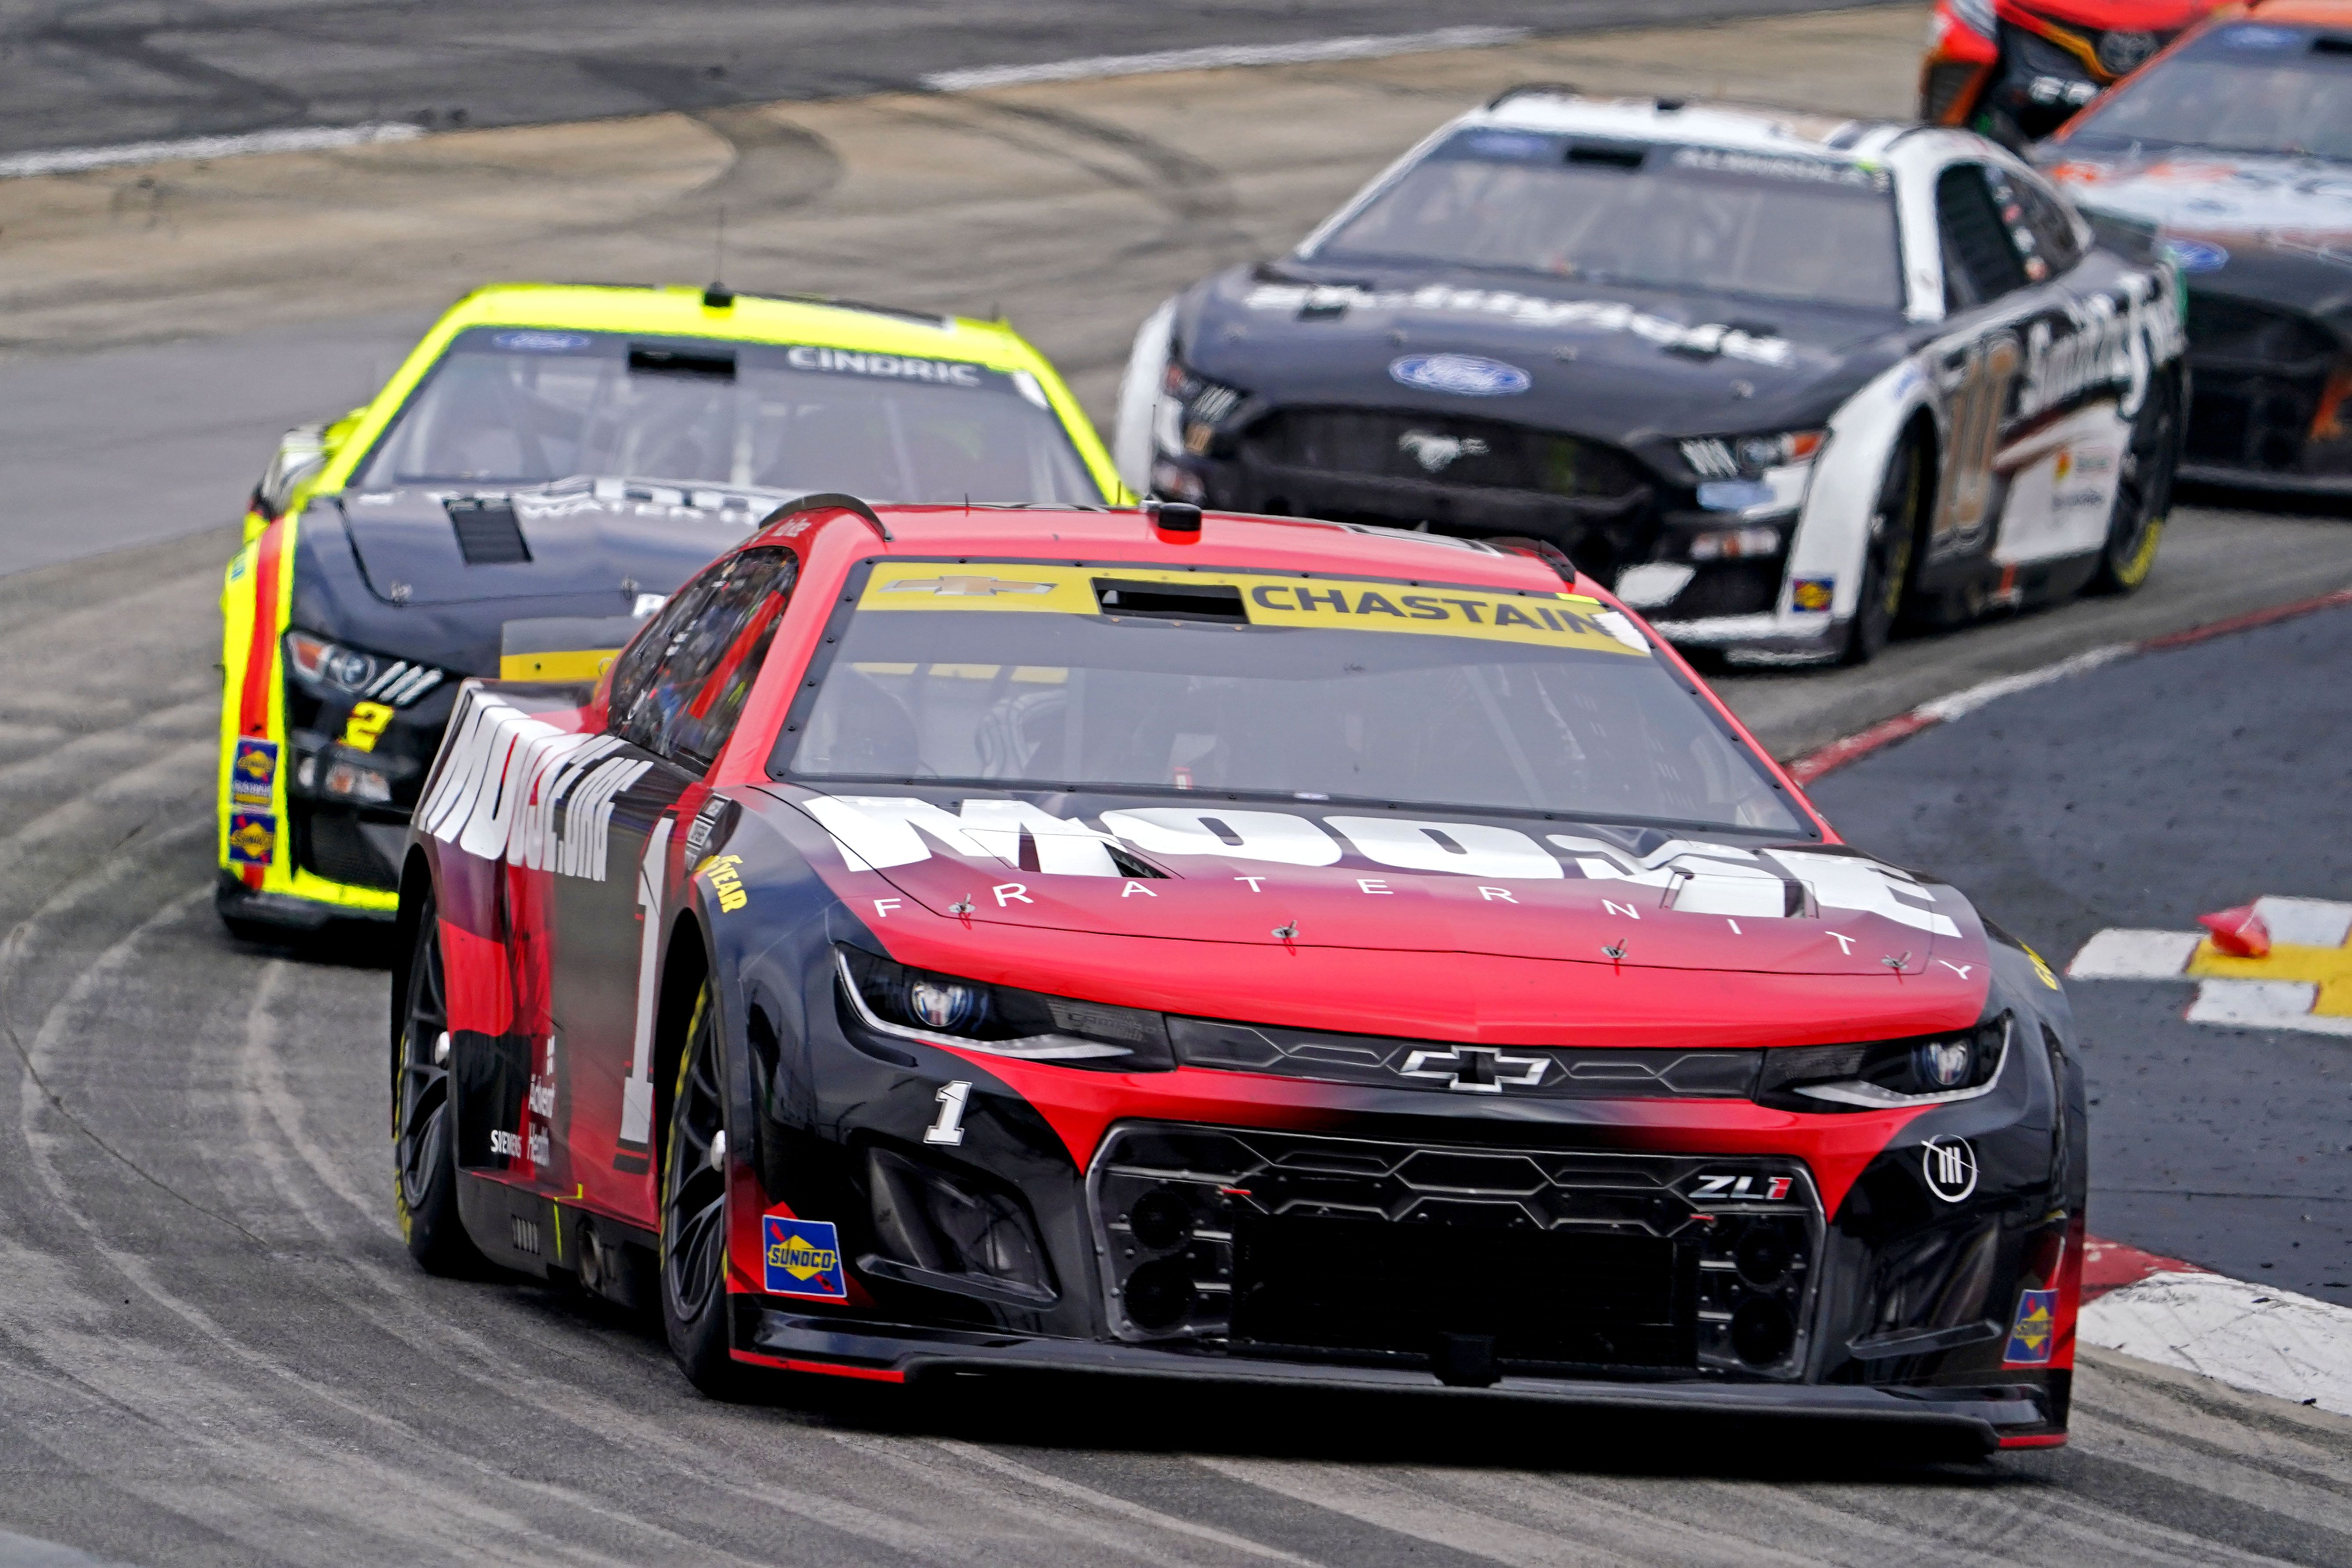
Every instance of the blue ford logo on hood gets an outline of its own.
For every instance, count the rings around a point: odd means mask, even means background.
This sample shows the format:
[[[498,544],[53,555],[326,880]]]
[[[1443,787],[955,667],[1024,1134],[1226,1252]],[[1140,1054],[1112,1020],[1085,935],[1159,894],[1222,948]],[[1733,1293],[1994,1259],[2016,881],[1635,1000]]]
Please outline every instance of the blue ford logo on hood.
[[[1528,374],[1517,366],[1482,357],[1452,353],[1406,355],[1391,362],[1388,374],[1398,383],[1413,388],[1457,395],[1486,397],[1513,395],[1528,392],[1532,383]]]
[[[2183,272],[2195,273],[2217,270],[2226,266],[2230,258],[2230,251],[2220,246],[2192,239],[2168,238],[2160,242],[2161,247],[2170,255]]]

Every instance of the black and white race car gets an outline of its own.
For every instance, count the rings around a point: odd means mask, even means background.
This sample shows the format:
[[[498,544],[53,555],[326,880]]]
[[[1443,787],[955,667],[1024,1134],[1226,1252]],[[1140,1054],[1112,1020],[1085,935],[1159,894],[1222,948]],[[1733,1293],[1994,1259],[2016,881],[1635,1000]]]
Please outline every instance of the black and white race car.
[[[1988,140],[1958,130],[1851,123],[1809,128],[1750,112],[1527,88],[1450,122],[1399,160],[1281,260],[1218,273],[1160,307],[1139,331],[1121,395],[1116,455],[1131,486],[1221,509],[1541,540],[1556,545],[1679,643],[1766,664],[1870,658],[1901,618],[1933,624],[2096,587],[2128,591],[2148,575],[2168,506],[2183,419],[2182,323],[2173,264],[2136,231],[2096,235],[2037,173]]]

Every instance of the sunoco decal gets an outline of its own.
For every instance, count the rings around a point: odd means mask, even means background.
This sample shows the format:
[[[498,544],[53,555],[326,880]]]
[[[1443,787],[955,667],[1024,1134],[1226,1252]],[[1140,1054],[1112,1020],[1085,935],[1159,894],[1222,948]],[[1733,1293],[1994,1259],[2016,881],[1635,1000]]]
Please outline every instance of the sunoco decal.
[[[848,1297],[835,1224],[771,1214],[762,1216],[762,1257],[765,1289],[771,1294],[839,1301]]]

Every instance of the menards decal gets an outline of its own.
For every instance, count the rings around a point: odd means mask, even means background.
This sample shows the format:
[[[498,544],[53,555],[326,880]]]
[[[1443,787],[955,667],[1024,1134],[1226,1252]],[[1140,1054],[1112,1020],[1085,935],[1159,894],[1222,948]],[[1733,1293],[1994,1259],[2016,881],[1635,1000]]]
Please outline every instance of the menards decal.
[[[504,858],[513,865],[600,881],[606,877],[607,834],[616,795],[647,773],[652,763],[616,755],[624,743],[612,736],[565,731],[478,688],[467,688],[451,721],[440,767],[415,817],[421,830],[482,859]]]
[[[875,568],[858,602],[858,611],[981,611],[1101,615],[1097,581],[1167,584],[1192,588],[1223,586],[1237,590],[1251,625],[1422,633],[1645,657],[1652,648],[1628,618],[1593,597],[1566,593],[1522,595],[1447,585],[1233,572],[1182,572],[1124,566],[1064,567],[1009,563],[892,563]]]

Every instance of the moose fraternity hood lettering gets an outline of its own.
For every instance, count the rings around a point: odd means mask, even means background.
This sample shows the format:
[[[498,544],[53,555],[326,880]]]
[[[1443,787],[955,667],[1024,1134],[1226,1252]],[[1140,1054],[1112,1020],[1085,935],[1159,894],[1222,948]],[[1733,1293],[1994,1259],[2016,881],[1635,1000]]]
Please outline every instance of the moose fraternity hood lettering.
[[[1985,939],[1972,910],[1955,891],[1833,845],[1746,847],[1657,832],[1365,815],[1082,796],[1093,817],[1055,816],[1026,799],[971,795],[948,804],[910,795],[829,795],[793,789],[786,796],[822,828],[843,870],[872,874],[923,910],[967,921],[1257,944],[1479,952],[1656,968],[1905,976],[1981,984]]]

